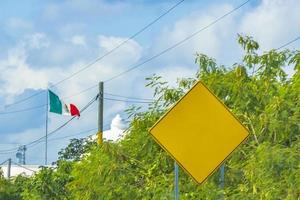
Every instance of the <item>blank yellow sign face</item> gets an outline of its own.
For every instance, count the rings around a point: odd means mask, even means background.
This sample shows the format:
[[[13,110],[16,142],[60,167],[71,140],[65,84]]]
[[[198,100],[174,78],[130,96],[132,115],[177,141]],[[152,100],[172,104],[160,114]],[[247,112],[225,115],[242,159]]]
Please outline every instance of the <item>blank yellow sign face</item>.
[[[222,164],[223,161],[246,139],[249,134],[247,130],[234,116],[216,96],[202,83],[199,82],[194,85],[192,89],[167,112],[150,130],[150,132],[154,138],[177,162],[188,173],[200,184]]]

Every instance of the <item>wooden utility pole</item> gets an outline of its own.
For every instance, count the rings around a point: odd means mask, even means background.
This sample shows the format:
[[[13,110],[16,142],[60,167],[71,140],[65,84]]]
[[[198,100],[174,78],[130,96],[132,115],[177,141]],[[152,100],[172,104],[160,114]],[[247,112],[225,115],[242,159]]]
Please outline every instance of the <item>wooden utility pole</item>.
[[[104,86],[103,82],[99,82],[99,90],[98,107],[98,130],[97,137],[98,135],[97,142],[99,145],[103,143],[103,104],[104,90]]]

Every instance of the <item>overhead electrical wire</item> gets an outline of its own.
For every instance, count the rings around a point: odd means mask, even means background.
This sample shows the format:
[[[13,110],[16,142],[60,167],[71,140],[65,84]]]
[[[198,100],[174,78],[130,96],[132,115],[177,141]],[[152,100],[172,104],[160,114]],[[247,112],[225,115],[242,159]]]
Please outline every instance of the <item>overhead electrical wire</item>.
[[[92,131],[94,131],[98,129],[99,128],[94,128],[92,129],[91,129],[79,132],[79,133],[74,134],[60,137],[53,138],[48,140],[48,142],[58,140],[64,139],[80,135],[91,132]]]
[[[36,172],[38,171],[36,171],[26,167],[25,166],[20,164],[13,161],[11,161],[12,163],[18,166],[27,170],[35,173]]]
[[[1,163],[0,164],[1,165],[2,165],[8,161],[8,159],[6,160]]]
[[[252,0],[248,0],[233,9],[215,20],[210,23],[206,26],[197,31],[180,41],[174,44],[168,48],[149,58],[144,61],[143,62],[133,66],[130,68],[104,81],[105,82],[109,82],[133,70],[147,63],[173,49],[190,39],[192,38],[201,32],[205,30],[216,23],[234,12],[242,7],[246,4]],[[275,50],[278,50],[283,48],[295,42],[300,39],[300,36],[284,44]],[[49,135],[54,133],[58,131],[58,130],[62,128],[75,118],[76,117],[73,117],[61,126],[54,130],[53,132],[49,133]],[[73,96],[81,94],[91,89],[95,88],[98,84],[96,84],[86,89],[81,91]],[[37,141],[38,142],[46,136],[44,136],[26,145],[35,145]],[[124,96],[107,93],[106,94],[113,96],[125,98],[130,98]],[[124,101],[128,102],[127,100],[123,100],[110,98],[105,98],[103,99],[119,101]],[[8,150],[6,150],[11,152],[4,152],[0,151],[0,154],[11,153],[16,151]],[[148,102],[144,102],[138,101],[138,103],[151,103],[150,101]],[[136,99],[143,100],[151,100],[149,99],[144,99],[138,98]],[[37,93],[35,93],[33,96],[37,95]],[[136,98],[132,98],[130,99],[134,99]],[[44,106],[46,105],[42,105],[40,106]],[[27,99],[31,97],[26,98]],[[68,98],[70,97],[65,97]]]
[[[77,118],[74,116],[61,125],[54,130],[47,134],[47,138],[48,137],[52,135],[64,127],[74,119]],[[46,136],[43,136],[41,137],[26,144],[25,144],[27,147],[31,147],[37,144],[43,140]],[[91,105],[96,101],[99,96],[99,94],[97,94],[90,102],[79,111],[82,113]],[[0,154],[9,154],[14,152],[19,148],[11,148],[13,149],[1,150],[0,149]]]
[[[104,98],[105,100],[116,101],[123,102],[132,103],[145,104],[149,104],[155,102],[153,101],[140,101],[130,100],[126,100],[111,98]]]
[[[115,47],[103,55],[99,57],[84,67],[77,71],[72,74],[64,79],[63,79],[52,86],[55,86],[69,79],[85,70],[112,53],[128,42],[133,39],[137,36],[143,32],[148,28],[158,21],[186,0],[180,0],[174,5],[162,14],[149,23],[141,29]]]
[[[131,100],[126,100],[122,99],[110,98],[104,97],[103,99],[112,101],[116,101],[130,103],[143,104],[147,104],[152,103],[156,100],[150,99],[141,99],[139,100],[143,100],[145,101]],[[0,116],[3,115],[13,114],[17,113],[26,112],[42,108],[48,105],[44,104],[42,105],[36,106],[23,109],[11,111],[4,112],[0,112]],[[125,98],[124,96],[123,98]]]
[[[252,0],[248,0],[243,3],[213,21],[204,27],[185,38],[176,43],[160,52],[142,62],[133,66],[126,70],[104,81],[105,82],[109,82],[131,71],[151,61],[164,54],[173,49],[192,38],[201,32],[205,30],[211,26],[215,24],[224,18],[233,13],[251,1]],[[73,95],[66,97],[69,98],[72,96],[76,96],[86,92],[97,87],[98,85],[99,84],[95,84]]]
[[[13,148],[15,149],[10,149],[10,151],[4,150],[2,151],[4,152],[0,151],[0,155],[6,154],[10,154],[14,153],[19,149],[17,148]]]
[[[23,109],[11,111],[4,112],[0,112],[0,115],[12,114],[16,113],[25,112],[38,109],[42,108],[46,106],[47,106],[47,104],[43,104],[43,105],[36,106]]]
[[[236,7],[231,10],[223,15],[219,17],[202,28],[193,33],[185,38],[167,48],[151,57],[140,63],[135,65],[120,73],[110,78],[105,80],[106,83],[118,78],[119,77],[151,61],[162,55],[175,48],[194,37],[200,33],[201,32],[207,29],[226,17],[233,13],[251,1],[252,0],[248,0]]]
[[[94,60],[77,71],[73,73],[67,77],[57,82],[49,87],[50,88],[51,88],[58,85],[67,80],[70,79],[83,71],[89,68],[93,65],[101,60],[114,52],[134,38],[139,35],[150,27],[177,7],[185,1],[186,0],[180,0],[168,9],[163,13],[153,20],[147,24],[135,33],[125,40],[113,48],[109,51]],[[10,106],[21,103],[44,92],[44,90],[37,92],[23,99],[17,101],[11,104],[10,104],[6,106]]]
[[[290,41],[275,49],[275,50],[279,50],[295,42],[300,39],[300,36],[297,37]]]
[[[48,137],[52,135],[64,127],[74,119],[77,117],[73,116],[72,118],[68,120],[60,126],[54,130],[47,134]],[[80,110],[80,113],[82,113],[91,105],[96,101],[99,95],[97,94],[87,105]],[[45,138],[47,136],[42,136],[42,137],[27,144],[26,145],[27,147],[31,146],[31,147],[37,144]]]
[[[49,141],[47,142],[52,141],[63,139],[72,137],[80,135],[93,131],[97,130],[99,128],[92,128],[94,129],[90,129],[83,131],[70,135],[59,137],[54,138],[47,140]],[[106,124],[105,126],[104,124],[104,128],[108,127],[109,125],[110,124]],[[87,137],[89,137],[96,134],[92,134],[92,135],[85,136]]]
[[[6,107],[10,107],[10,106],[18,104],[28,100],[36,96],[45,92],[45,90],[41,90],[41,91],[35,93],[29,96],[15,102],[7,105],[4,106]]]
[[[108,93],[104,92],[104,94],[111,96],[123,98],[128,99],[142,100],[147,101],[155,101],[155,99],[145,98],[133,97],[120,95],[111,93]]]
[[[206,26],[190,35],[182,40],[178,42],[166,49],[153,56],[139,64],[135,65],[128,69],[104,81],[104,82],[108,82],[113,80],[137,68],[147,63],[173,49],[190,39],[198,34],[216,23],[234,12],[239,9],[246,4],[252,0],[248,0],[233,9],[227,13],[218,18]],[[75,94],[65,97],[65,99],[82,94],[98,86],[98,84],[95,84],[90,87],[83,90]],[[283,45],[276,49],[277,50],[281,49],[300,39],[300,36],[296,38]],[[30,96],[20,101],[25,101],[30,98]],[[36,93],[32,95],[32,97],[37,95],[39,93]],[[11,105],[12,105],[19,102],[14,102],[16,103],[10,104]],[[179,4],[183,2],[184,1],[180,1]],[[9,114],[5,112],[4,112],[3,114]],[[143,100],[145,99],[141,99],[139,100]],[[18,111],[16,112],[20,112],[22,111]],[[118,47],[119,49],[118,45],[116,48]],[[123,97],[126,98],[128,97]],[[1,112],[0,115],[2,114]]]

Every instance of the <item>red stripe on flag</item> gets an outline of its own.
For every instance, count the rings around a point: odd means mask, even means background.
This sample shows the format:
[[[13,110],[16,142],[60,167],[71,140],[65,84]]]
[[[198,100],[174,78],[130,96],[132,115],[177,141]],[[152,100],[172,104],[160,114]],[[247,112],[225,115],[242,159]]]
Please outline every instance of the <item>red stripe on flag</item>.
[[[80,116],[80,112],[77,107],[73,104],[70,104],[70,110],[71,116],[78,116],[79,117]]]

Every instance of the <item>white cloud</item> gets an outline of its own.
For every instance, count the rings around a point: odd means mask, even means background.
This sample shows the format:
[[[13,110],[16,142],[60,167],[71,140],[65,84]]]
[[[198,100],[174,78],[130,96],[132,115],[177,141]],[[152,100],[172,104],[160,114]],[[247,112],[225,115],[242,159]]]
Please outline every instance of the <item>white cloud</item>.
[[[41,128],[35,128],[18,133],[12,133],[6,136],[7,137],[6,141],[21,144],[25,144],[37,139],[44,136],[45,134],[45,128],[43,127],[39,127]]]
[[[27,49],[22,46],[18,46],[11,51],[10,56],[3,60],[0,66],[6,68],[6,75],[1,76],[0,80],[4,82],[1,86],[1,95],[10,96],[12,100],[15,94],[19,94],[27,88],[39,89],[40,88],[46,88],[49,82],[56,82],[76,71],[80,69],[88,63],[87,61],[81,61],[73,64],[64,69],[59,67],[43,68],[33,68],[27,61]],[[62,97],[71,95],[98,83],[98,81],[106,79],[112,76],[129,65],[135,62],[140,58],[142,49],[137,42],[131,40],[127,45],[128,48],[120,49],[120,54],[112,55],[114,59],[111,58],[95,64],[94,66],[75,77],[61,84],[57,88],[53,88],[55,92]],[[64,136],[84,130],[88,130],[97,126],[97,111],[96,107],[91,107],[94,108],[85,112],[79,120],[75,120],[62,130],[54,135]],[[19,133],[10,134],[9,138],[23,144],[34,139],[39,134],[44,134],[45,130],[44,126],[34,129],[28,129]],[[124,102],[118,102],[106,101],[105,104],[109,107],[105,108],[105,118],[112,116],[116,113],[121,112],[125,109],[127,104]],[[129,87],[133,86],[135,83],[134,77],[135,73],[131,73],[131,80],[125,77],[121,77],[116,83],[109,84],[104,91],[109,91],[113,90],[117,91],[125,85]],[[96,90],[91,90],[90,92],[67,99],[66,102],[71,102],[76,104],[81,109],[91,97],[95,95]],[[120,41],[126,40],[126,38],[121,38],[101,37],[100,49],[105,52],[114,46],[111,43],[115,44]],[[54,114],[49,114],[49,131],[51,131],[63,123],[68,118],[65,116],[58,116]],[[52,145],[49,151],[50,157],[56,155],[58,150],[63,147],[68,143],[68,138]],[[28,152],[29,158],[36,151],[40,152],[41,160],[43,155],[43,146],[40,145],[33,148],[29,148]],[[22,78],[16,79],[11,77],[16,77],[16,73],[21,74],[25,74]],[[115,122],[114,125],[121,125]]]
[[[30,22],[20,18],[10,18],[6,23],[6,24],[9,28],[18,29],[31,29],[33,28],[33,24]]]
[[[264,48],[273,48],[289,40],[299,33],[300,21],[299,5],[296,0],[281,1],[277,0],[263,0],[261,4],[254,8],[248,8],[242,13],[231,15],[203,32],[185,44],[169,52],[156,61],[158,68],[150,68],[151,62],[142,72],[138,70],[129,73],[113,82],[105,83],[105,91],[128,96],[148,96],[150,90],[145,90],[143,81],[144,72],[151,73],[155,72],[174,85],[177,78],[193,76],[197,69],[193,61],[196,52],[205,53],[217,59],[230,60],[235,61],[241,50],[236,47],[236,34],[240,32],[251,35],[258,39]],[[47,43],[53,45],[46,36],[37,34],[27,41],[26,45],[18,45],[9,52],[7,58],[0,61],[0,68],[2,72],[0,76],[0,95],[12,100],[16,95],[20,94],[27,88],[35,89],[46,88],[49,82],[54,83],[66,77],[85,66],[91,61],[84,58],[70,57],[72,62],[59,66],[51,66],[47,68],[37,68],[28,63],[28,48],[34,48],[42,50],[47,47]],[[60,85],[53,89],[61,96],[68,96],[98,83],[98,81],[106,79],[126,69],[139,61],[145,52],[143,47],[134,40],[130,40],[128,43],[87,70]],[[218,4],[218,5],[190,13],[176,22],[164,28],[151,45],[151,53],[156,53],[168,47],[210,23],[218,17],[232,9],[234,6]],[[96,127],[97,122],[97,107],[92,107],[88,114],[66,127],[59,134],[69,134]],[[87,49],[91,48],[86,42],[86,38],[80,34],[84,24],[74,24],[69,26],[62,27],[62,32],[67,34],[73,43],[79,45],[85,44]],[[98,40],[98,56],[109,51],[128,38],[99,35]],[[69,55],[73,54],[67,44],[53,46],[52,52],[45,54],[51,58],[57,59],[58,63]],[[44,126],[38,129],[26,130],[13,137],[10,134],[11,141],[16,140],[22,143],[29,141],[38,135],[44,133]],[[128,104],[120,102],[110,102],[105,111],[105,116],[113,116],[124,109]],[[89,92],[73,97],[69,100],[81,107],[96,93],[97,87]],[[60,125],[66,118],[50,114],[49,126],[51,130]],[[78,1],[73,4],[78,10],[83,1]],[[60,144],[56,148],[61,147],[67,143],[66,140]],[[89,9],[82,7],[82,12]]]
[[[111,62],[116,65],[121,65],[126,67],[126,65],[136,62],[141,58],[142,51],[142,47],[134,40],[128,40],[127,43],[122,46],[116,51],[109,56],[109,62]],[[129,39],[127,38],[117,37],[100,35],[99,38],[99,44],[100,48],[104,50],[104,52],[108,52],[125,41]]]
[[[55,83],[61,80],[79,70],[92,61],[88,60],[81,60],[68,65],[64,68],[55,66],[44,68],[38,68],[30,65],[27,60],[30,48],[40,49],[39,48],[45,47],[49,44],[47,38],[44,34],[37,33],[32,35],[31,37],[26,37],[26,39],[9,51],[7,58],[0,60],[0,67],[3,71],[0,75],[0,80],[2,83],[0,86],[0,95],[6,98],[7,103],[11,102],[15,96],[22,94],[25,89],[46,89],[49,83]],[[138,61],[141,56],[142,50],[141,46],[135,40],[130,40],[126,46],[126,48],[120,48],[118,52],[109,58],[94,64],[92,67],[69,80],[58,86],[55,90],[64,97],[72,95],[89,87],[92,85],[97,84],[100,80],[104,80],[114,75],[122,70],[129,65]],[[106,52],[114,46],[127,39],[128,38],[106,37],[101,35],[100,42],[100,50]],[[68,49],[62,48],[56,48],[53,53],[49,53],[49,58],[55,58],[55,55],[62,56],[68,52]],[[89,98],[88,95],[80,95],[75,98],[75,103],[82,104]],[[133,79],[132,81],[127,81],[127,83],[134,83]]]
[[[75,45],[84,46],[86,46],[86,40],[85,36],[81,35],[75,35],[71,38],[71,42]]]
[[[212,57],[219,58],[223,56],[224,52],[224,46],[228,45],[227,38],[230,37],[235,37],[235,30],[234,15],[225,18],[218,23],[201,32],[178,47],[171,51],[166,55],[163,56],[164,60],[171,62],[176,62],[180,61],[182,63],[192,63],[195,57],[195,52],[201,52],[206,54]],[[186,38],[197,31],[209,24],[217,18],[231,10],[233,6],[225,4],[227,5],[223,5],[213,6],[205,10],[207,12],[194,12],[179,20],[170,26],[164,28],[161,34],[156,38],[158,38],[153,49],[154,52],[158,52],[173,45],[178,42]]]
[[[47,38],[46,34],[42,33],[34,33],[34,34],[26,36],[24,42],[26,46],[27,44],[29,48],[34,49],[38,49],[45,48],[49,47],[50,43],[49,39]]]
[[[176,85],[178,78],[187,78],[194,77],[195,73],[197,72],[197,68],[192,69],[188,67],[184,66],[171,66],[167,67],[157,71],[157,74],[161,76],[162,76],[163,80],[167,81],[169,86],[176,86]]]
[[[0,65],[3,71],[0,75],[0,79],[3,83],[0,86],[0,94],[10,99],[14,96],[21,94],[27,88],[35,89],[46,88],[48,83],[48,72],[46,72],[50,70],[42,71],[44,70],[34,70],[30,68],[26,62],[27,55],[25,49],[21,47],[14,49],[10,51],[6,60],[0,61]],[[53,76],[55,73],[52,72]]]
[[[51,21],[56,20],[60,17],[61,9],[59,5],[55,4],[50,4],[48,5],[47,5],[42,13],[42,16],[47,20]]]
[[[99,16],[106,15],[110,15],[115,14],[120,12],[126,8],[126,4],[121,1],[117,1],[113,3],[108,2],[101,0],[74,0],[72,1],[68,1],[67,0],[66,5],[70,10],[70,8],[75,11],[75,12],[80,13],[87,15],[101,15]]]
[[[276,48],[299,35],[300,29],[300,11],[300,5],[298,0],[263,0],[261,4],[250,12],[246,13],[242,20],[242,23],[239,31],[245,33],[254,37],[260,43],[263,50],[267,50],[272,48]]]

